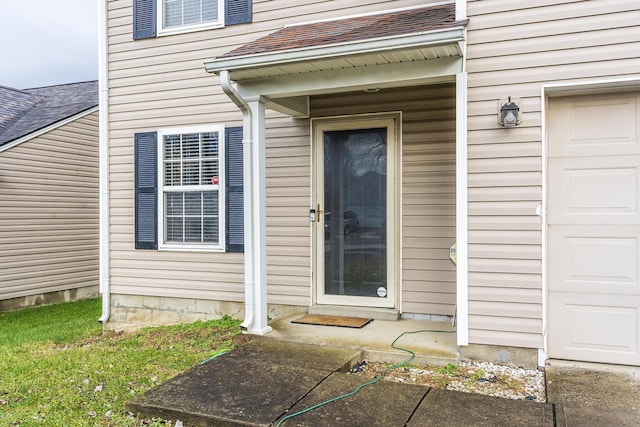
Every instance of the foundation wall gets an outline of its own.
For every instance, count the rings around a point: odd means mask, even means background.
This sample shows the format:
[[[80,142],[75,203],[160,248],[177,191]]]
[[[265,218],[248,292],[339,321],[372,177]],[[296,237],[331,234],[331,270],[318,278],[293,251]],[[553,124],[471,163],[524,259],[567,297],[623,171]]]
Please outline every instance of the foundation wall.
[[[502,365],[506,365],[516,367],[521,367],[527,369],[534,369],[538,367],[538,349],[502,346],[498,346],[474,344],[464,347],[460,347],[460,359],[466,361],[471,361],[488,362]]]
[[[144,296],[115,294],[111,296],[111,316],[104,326],[104,330],[113,332],[134,331],[143,327],[157,326],[219,319],[226,315],[239,319],[244,318],[244,303],[185,298],[154,296]],[[282,305],[268,305],[268,315],[272,319],[304,310],[302,307]]]
[[[69,302],[77,301],[85,299],[95,298],[99,296],[99,289],[97,285],[58,291],[50,292],[13,298],[4,300],[0,300],[0,312],[13,311],[31,307],[45,305]]]

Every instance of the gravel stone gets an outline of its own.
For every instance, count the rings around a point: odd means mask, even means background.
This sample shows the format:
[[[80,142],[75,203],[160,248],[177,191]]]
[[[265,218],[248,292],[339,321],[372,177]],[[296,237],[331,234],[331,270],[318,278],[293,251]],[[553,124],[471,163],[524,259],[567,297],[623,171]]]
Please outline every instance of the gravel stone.
[[[457,365],[416,367],[412,366],[403,366],[393,369],[388,369],[392,364],[384,363],[363,361],[351,370],[351,374],[369,377],[376,377],[385,372],[385,380],[411,384],[423,385],[441,389],[474,393],[503,398],[541,402],[546,402],[546,394],[544,372],[540,370],[517,368],[485,362],[461,362]]]

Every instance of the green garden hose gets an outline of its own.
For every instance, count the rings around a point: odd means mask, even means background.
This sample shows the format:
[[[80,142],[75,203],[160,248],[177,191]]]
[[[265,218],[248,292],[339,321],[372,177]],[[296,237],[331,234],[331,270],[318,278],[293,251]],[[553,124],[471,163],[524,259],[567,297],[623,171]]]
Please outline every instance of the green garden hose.
[[[411,350],[396,346],[396,342],[401,339],[404,335],[429,332],[432,333],[454,333],[457,331],[447,330],[418,330],[416,331],[412,331],[404,332],[400,335],[392,342],[391,347],[395,349],[409,353],[410,357],[406,360],[400,363],[391,366],[385,369],[379,376],[368,382],[362,384],[352,391],[348,393],[335,397],[319,403],[308,408],[291,414],[284,417],[276,424],[276,427],[280,427],[286,420],[303,414],[338,400],[354,395],[365,387],[376,383],[383,379],[388,371],[407,365],[415,358],[415,353]]]

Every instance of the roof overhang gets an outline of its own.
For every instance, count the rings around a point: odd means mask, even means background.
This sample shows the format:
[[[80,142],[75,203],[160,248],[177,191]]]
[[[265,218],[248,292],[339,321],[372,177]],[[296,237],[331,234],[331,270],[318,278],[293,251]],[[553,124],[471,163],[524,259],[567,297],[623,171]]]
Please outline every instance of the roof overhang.
[[[231,53],[205,62],[206,72],[218,74],[225,70],[236,84],[238,92],[244,97],[261,96],[269,99],[268,107],[295,117],[308,116],[308,95],[343,92],[374,88],[400,87],[454,80],[456,74],[462,72],[466,22],[460,22],[444,28],[327,44],[314,45],[287,49],[269,49],[263,52],[252,52],[240,55]]]
[[[257,54],[215,59],[205,62],[205,68],[208,72],[217,74],[223,70],[229,71],[231,79],[238,82],[247,80],[269,78],[285,75],[378,65],[452,57],[461,57],[463,50],[459,44],[464,41],[464,25],[460,27],[399,36],[320,46]]]

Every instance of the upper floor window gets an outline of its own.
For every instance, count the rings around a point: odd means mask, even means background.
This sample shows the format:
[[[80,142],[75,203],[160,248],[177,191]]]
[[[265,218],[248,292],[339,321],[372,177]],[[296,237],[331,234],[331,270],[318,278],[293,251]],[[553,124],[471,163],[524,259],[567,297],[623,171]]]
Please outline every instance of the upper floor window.
[[[168,31],[174,32],[177,28],[181,31],[191,29],[199,29],[205,27],[212,27],[224,25],[224,0],[161,0],[159,13],[161,25],[160,24],[161,33]]]
[[[133,39],[136,40],[156,37],[160,35],[166,35],[212,28],[220,28],[230,25],[248,23],[252,21],[252,0],[133,0]]]

